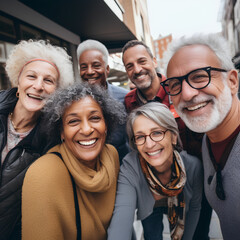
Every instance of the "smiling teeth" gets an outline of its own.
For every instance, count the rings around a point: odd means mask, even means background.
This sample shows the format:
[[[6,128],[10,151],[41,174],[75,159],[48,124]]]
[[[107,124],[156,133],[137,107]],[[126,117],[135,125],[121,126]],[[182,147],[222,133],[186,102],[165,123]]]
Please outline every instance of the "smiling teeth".
[[[87,79],[87,81],[89,84],[93,84],[96,83],[97,79]]]
[[[144,79],[145,75],[141,75],[136,78],[140,80]]]
[[[202,103],[192,107],[191,107],[186,108],[190,111],[193,111],[201,108],[207,105],[207,102],[203,103]]]
[[[155,155],[161,152],[161,150],[159,150],[154,152],[148,153],[150,152],[146,153],[151,156]]]
[[[79,144],[86,146],[88,146],[94,144],[96,141],[96,139],[88,141],[79,141]]]
[[[28,94],[29,97],[41,100],[45,99],[41,96],[38,96],[30,94]]]

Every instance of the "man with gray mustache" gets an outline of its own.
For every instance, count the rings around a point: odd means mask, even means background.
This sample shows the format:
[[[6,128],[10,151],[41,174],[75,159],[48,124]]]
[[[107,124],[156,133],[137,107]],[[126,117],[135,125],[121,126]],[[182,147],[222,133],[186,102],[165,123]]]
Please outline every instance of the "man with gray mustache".
[[[167,70],[167,79],[161,83],[165,90],[170,96],[176,111],[190,129],[196,132],[202,133],[206,133],[203,138],[202,149],[202,154],[204,169],[204,189],[208,201],[219,217],[223,238],[227,240],[239,239],[240,213],[240,189],[239,185],[240,161],[240,103],[238,95],[239,85],[238,73],[234,67],[229,47],[225,39],[219,35],[215,34],[197,34],[190,37],[184,37],[172,44],[169,51]]]

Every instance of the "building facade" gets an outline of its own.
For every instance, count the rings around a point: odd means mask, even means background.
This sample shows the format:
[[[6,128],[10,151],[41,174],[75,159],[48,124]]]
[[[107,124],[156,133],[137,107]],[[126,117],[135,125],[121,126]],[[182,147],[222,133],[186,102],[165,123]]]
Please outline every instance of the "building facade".
[[[76,49],[79,43],[87,39],[96,39],[106,45],[110,53],[120,52],[126,42],[133,39],[144,39],[146,43],[151,42],[147,13],[146,0],[137,1],[131,0],[72,0],[68,1],[60,0],[57,1],[53,0],[0,0],[0,89],[5,89],[11,86],[5,73],[4,66],[9,53],[14,45],[23,39],[48,39],[52,44],[65,47],[73,58],[75,76],[78,77],[78,65],[76,57]],[[136,15],[137,10],[128,7],[129,2],[135,3],[136,2],[140,15]],[[142,27],[139,29],[139,18],[142,22]]]
[[[163,59],[165,50],[166,52],[168,45],[168,44],[172,42],[172,34],[168,34],[170,35],[164,36],[159,35],[158,39],[154,40],[154,49],[156,58],[158,63],[158,67],[160,68],[160,72],[163,72],[164,66]]]
[[[222,30],[224,37],[228,40],[230,44],[233,57],[234,65],[235,63],[236,68],[240,69],[240,0],[222,0],[221,3],[221,7],[220,16],[222,24]]]
[[[126,25],[136,37],[139,40],[144,42],[149,46],[152,51],[153,49],[153,43],[150,31],[149,20],[148,15],[147,0],[119,0],[125,11],[123,14],[123,20]]]
[[[123,23],[127,26],[137,39],[144,42],[152,51],[154,53],[152,36],[151,36],[149,23],[147,3],[147,0],[118,0],[122,7],[123,11]],[[110,62],[113,61],[108,80],[114,84],[129,88],[129,83],[127,75],[123,66],[121,54],[112,54],[111,59],[110,57]],[[123,69],[117,72],[116,69]]]

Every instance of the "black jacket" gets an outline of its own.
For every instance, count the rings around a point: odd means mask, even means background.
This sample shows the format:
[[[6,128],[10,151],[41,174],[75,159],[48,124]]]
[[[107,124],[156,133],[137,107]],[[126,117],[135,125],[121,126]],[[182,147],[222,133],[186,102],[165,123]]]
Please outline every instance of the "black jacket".
[[[41,124],[41,117],[37,124],[31,132],[15,147],[9,151],[0,169],[0,240],[8,240],[12,239],[16,240],[21,239],[21,196],[23,180],[26,172],[31,163],[33,162],[47,151],[51,147],[59,143],[59,139],[51,139],[51,142],[47,137],[47,129],[44,130]],[[7,134],[7,122],[9,113],[12,112],[17,102],[16,93],[16,88],[0,92],[0,163],[1,161],[1,156],[3,148],[6,144]]]

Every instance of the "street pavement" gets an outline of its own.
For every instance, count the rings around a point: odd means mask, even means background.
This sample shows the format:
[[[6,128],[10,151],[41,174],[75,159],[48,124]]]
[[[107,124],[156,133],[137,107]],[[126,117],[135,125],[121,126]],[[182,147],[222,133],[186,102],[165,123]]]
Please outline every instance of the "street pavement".
[[[212,217],[210,225],[210,229],[209,236],[211,240],[223,240],[220,227],[219,220],[215,212],[213,211]],[[171,240],[169,232],[169,229],[167,217],[165,214],[163,219],[164,225],[163,240]],[[137,240],[144,240],[143,236],[142,235],[142,226],[140,221],[135,221],[134,223],[134,227],[136,232],[137,238]]]

